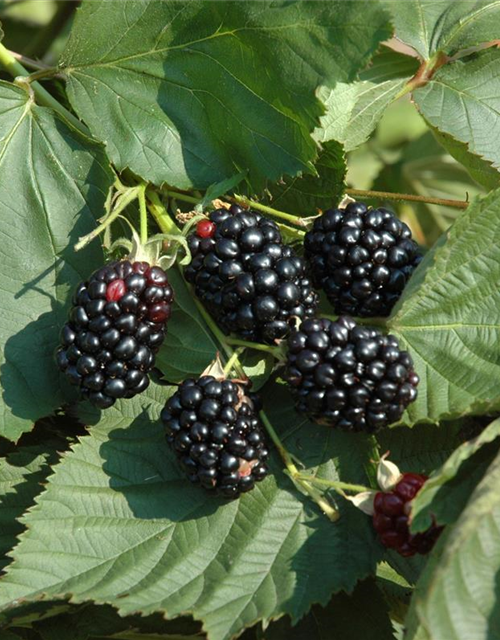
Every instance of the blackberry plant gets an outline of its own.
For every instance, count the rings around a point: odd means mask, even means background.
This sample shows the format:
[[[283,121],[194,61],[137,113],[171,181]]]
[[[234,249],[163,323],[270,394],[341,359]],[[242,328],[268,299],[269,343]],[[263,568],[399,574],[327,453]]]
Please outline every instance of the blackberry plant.
[[[305,254],[310,265],[315,286],[324,290],[336,313],[362,317],[371,316],[387,316],[400,296],[413,271],[421,261],[421,255],[407,225],[396,218],[392,212],[384,208],[373,209],[360,202],[351,202],[343,209],[329,209],[316,219],[312,229],[306,233],[304,240]]]
[[[435,0],[320,2],[124,0],[120,2],[0,0],[0,387],[0,638],[8,640],[51,638],[197,638],[201,640],[337,638],[490,640],[497,633],[500,607],[500,419],[500,144],[499,0]]]
[[[246,340],[272,343],[287,336],[295,322],[307,319],[314,315],[318,300],[306,271],[304,262],[291,247],[284,244],[277,224],[254,211],[244,209],[238,205],[232,205],[229,209],[221,208],[210,213],[209,220],[200,222],[188,240],[193,262],[185,269],[186,279],[194,285],[195,292],[225,333],[234,333]]]

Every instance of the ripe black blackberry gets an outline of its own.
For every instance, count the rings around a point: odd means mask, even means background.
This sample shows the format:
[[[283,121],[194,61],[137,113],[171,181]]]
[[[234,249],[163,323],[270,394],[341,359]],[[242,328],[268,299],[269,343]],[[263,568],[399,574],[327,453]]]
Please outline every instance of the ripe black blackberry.
[[[304,241],[305,255],[311,269],[314,286],[323,289],[337,314],[347,314],[360,317],[387,316],[400,296],[413,271],[422,259],[416,244],[411,238],[411,232],[408,226],[395,217],[392,212],[384,208],[370,209],[363,203],[352,202],[343,209],[328,210],[315,220],[313,228],[306,233]]]
[[[166,323],[170,317],[173,292],[164,270],[145,262],[132,262],[125,260],[109,263],[93,273],[87,281],[80,283],[76,290],[68,322],[63,328],[61,334],[61,345],[56,352],[56,359],[59,367],[66,375],[71,383],[80,386],[82,397],[87,398],[98,408],[106,408],[112,406],[117,398],[130,398],[144,391],[149,384],[148,373],[154,365],[155,355],[164,339]]]
[[[201,484],[204,488],[230,498],[237,497],[240,493],[249,491],[269,473],[266,463],[268,456],[264,433],[257,413],[256,398],[247,396],[240,384],[227,380],[219,380],[210,375],[205,375],[196,380],[190,379],[183,382],[176,393],[168,400],[160,417],[167,429],[167,440],[172,447],[192,482]]]
[[[417,396],[418,377],[415,373],[410,355],[405,351],[400,351],[396,338],[367,327],[357,326],[353,320],[347,317],[341,317],[336,321],[321,319],[306,320],[289,338],[287,367],[284,376],[292,390],[297,410],[307,414],[316,422],[339,427],[346,430],[371,432],[399,420],[405,409]]]
[[[288,335],[295,318],[302,320],[313,316],[318,300],[306,271],[304,260],[296,255],[291,247],[284,245],[278,226],[256,212],[232,205],[230,209],[219,209],[211,213],[208,221],[202,221],[188,240],[193,259],[185,271],[186,279],[194,285],[195,292],[224,332],[236,334],[246,340],[271,343]]]
[[[432,549],[443,528],[432,525],[426,531],[416,534],[411,534],[409,528],[409,515],[412,501],[427,480],[427,476],[411,473],[404,473],[392,491],[376,493],[373,506],[373,525],[379,536],[380,541],[385,547],[395,549],[401,556],[410,557],[417,553],[426,554]]]

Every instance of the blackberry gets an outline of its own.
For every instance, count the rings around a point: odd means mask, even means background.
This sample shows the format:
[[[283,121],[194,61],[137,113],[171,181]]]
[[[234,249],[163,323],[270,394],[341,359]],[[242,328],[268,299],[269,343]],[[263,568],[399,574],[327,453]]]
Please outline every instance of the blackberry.
[[[408,518],[410,511],[410,504],[427,479],[427,476],[411,473],[404,473],[392,491],[386,492],[379,492],[375,495],[374,504],[373,524],[381,542],[385,547],[394,549],[403,556],[408,557],[415,555],[416,553],[425,554],[429,553],[443,528],[433,525],[424,532],[416,534],[410,534]]]
[[[170,317],[173,292],[163,269],[145,262],[132,262],[124,260],[109,263],[93,273],[87,281],[80,283],[75,292],[68,320],[61,332],[61,346],[57,349],[56,358],[59,368],[64,372],[71,383],[80,387],[82,397],[89,399],[97,408],[107,408],[113,405],[117,398],[130,398],[144,391],[149,384],[148,373],[154,365],[155,355],[164,339],[166,323]]]
[[[196,380],[190,378],[182,383],[175,394],[168,400],[160,416],[167,430],[167,440],[174,450],[192,483],[198,483],[206,489],[229,498],[233,498],[252,489],[257,482],[268,476],[266,438],[258,417],[256,400],[245,395],[242,386],[228,380],[219,380],[210,375],[205,375]]]
[[[287,336],[295,318],[302,320],[313,316],[318,300],[306,271],[304,260],[296,255],[292,248],[284,244],[277,224],[256,212],[232,205],[230,209],[219,209],[211,213],[208,220],[200,222],[188,239],[193,260],[185,271],[186,279],[194,285],[195,293],[200,299],[225,333],[235,333],[245,340],[272,343]]]
[[[346,430],[371,432],[399,420],[407,406],[416,399],[418,378],[413,369],[412,359],[406,351],[400,351],[396,337],[383,335],[375,329],[359,326],[349,317],[340,317],[336,322],[324,318],[307,320],[288,338],[288,359],[284,377],[291,388],[298,411],[308,414],[315,422],[332,425]]]
[[[345,209],[334,209],[325,211],[322,216],[316,219],[313,228],[304,236],[305,258],[310,266],[314,285],[324,290],[336,313],[363,317],[388,316],[414,270],[422,259],[416,244],[411,238],[411,232],[408,226],[395,217],[394,213],[384,208],[370,209],[363,203],[354,202],[347,205]]]

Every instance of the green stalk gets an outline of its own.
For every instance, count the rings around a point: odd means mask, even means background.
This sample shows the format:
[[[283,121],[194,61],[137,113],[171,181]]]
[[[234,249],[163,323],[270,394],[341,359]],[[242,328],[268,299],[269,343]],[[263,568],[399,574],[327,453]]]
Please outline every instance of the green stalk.
[[[361,197],[382,199],[398,201],[406,201],[430,204],[462,209],[466,209],[470,203],[466,201],[464,201],[436,198],[411,194],[396,193],[383,191],[363,190],[349,188],[345,190],[345,194]]]
[[[117,219],[125,208],[138,197],[138,188],[130,188],[121,196],[119,202],[111,214],[97,227],[90,233],[85,236],[80,238],[79,241],[75,246],[75,251],[79,251],[97,237],[107,228],[111,225],[113,221]]]
[[[235,194],[232,199],[239,204],[241,204],[262,212],[277,218],[285,220],[296,226],[303,227],[307,227],[308,223],[303,219],[288,213],[277,210],[241,195]]]
[[[317,484],[321,486],[331,488],[337,491],[342,495],[344,495],[344,491],[349,491],[357,493],[361,492],[370,491],[370,488],[362,485],[347,483],[340,481],[332,481],[311,476],[303,473],[299,473],[298,478],[311,482],[313,484]]]
[[[30,82],[28,79],[29,73],[4,46],[0,42],[0,66],[10,73],[17,85],[28,90],[32,90],[35,97],[40,105],[49,107],[56,111],[60,116],[81,133],[88,137],[92,137],[90,131],[72,114],[66,109],[47,91],[37,82]],[[58,72],[54,69],[52,75]]]
[[[267,353],[271,355],[276,359],[279,360],[283,359],[282,349],[278,346],[274,346],[251,342],[239,339],[240,338],[227,337],[226,340],[230,345],[242,347],[259,351]]]
[[[142,246],[147,243],[148,237],[148,217],[146,203],[146,184],[141,184],[138,188],[138,196],[140,215],[140,237]]]

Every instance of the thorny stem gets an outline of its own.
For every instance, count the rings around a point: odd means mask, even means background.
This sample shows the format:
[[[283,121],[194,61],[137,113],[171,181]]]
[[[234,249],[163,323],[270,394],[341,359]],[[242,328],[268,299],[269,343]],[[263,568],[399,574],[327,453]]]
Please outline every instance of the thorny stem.
[[[30,82],[27,78],[30,74],[11,53],[11,52],[0,43],[0,66],[10,73],[18,86],[32,90],[39,104],[50,107],[60,115],[65,120],[81,133],[88,137],[92,137],[90,131],[71,113],[66,109],[45,89],[37,82]]]
[[[406,194],[378,191],[347,188],[345,192],[350,195],[358,196],[368,198],[375,198],[399,201],[405,201],[418,202],[462,209],[465,209],[469,206],[469,202],[465,201],[435,198],[410,194]]]

